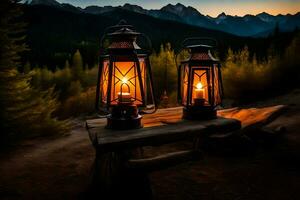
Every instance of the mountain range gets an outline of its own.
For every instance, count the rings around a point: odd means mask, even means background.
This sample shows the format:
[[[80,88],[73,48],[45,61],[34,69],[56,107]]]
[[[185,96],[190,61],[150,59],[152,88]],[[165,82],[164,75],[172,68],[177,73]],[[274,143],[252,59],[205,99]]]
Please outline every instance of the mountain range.
[[[148,10],[137,5],[125,4],[122,6],[106,6],[102,7],[98,6],[89,6],[85,8],[76,7],[70,4],[60,3],[54,0],[32,0],[25,3],[32,5],[45,5],[54,7],[76,13],[84,13],[97,15],[102,14],[106,14],[117,9],[122,9],[141,14],[165,20],[169,20],[191,25],[225,32],[241,36],[264,37],[273,32],[275,27],[278,26],[279,30],[285,32],[292,31],[300,27],[300,12],[293,15],[289,14],[285,15],[271,15],[265,12],[255,15],[235,16],[227,15],[223,12],[216,17],[210,17],[210,16],[201,14],[198,10],[190,6],[186,6],[182,4],[178,3],[175,5],[169,4],[159,9],[152,9]]]
[[[152,43],[152,49],[156,52],[160,51],[161,45],[169,43],[176,52],[181,46],[181,42],[185,39],[191,37],[212,37],[218,41],[217,50],[219,58],[223,59],[226,54],[229,47],[237,52],[245,46],[247,46],[251,55],[255,54],[257,58],[263,59],[268,55],[268,50],[276,38],[276,49],[284,49],[290,42],[298,31],[286,32],[274,32],[274,27],[272,30],[273,34],[269,37],[265,38],[261,37],[244,37],[211,27],[215,22],[205,20],[209,16],[202,16],[202,21],[198,20],[198,25],[180,21],[183,20],[194,20],[193,16],[198,16],[198,11],[190,7],[190,11],[182,11],[186,8],[181,5],[174,5],[178,8],[180,7],[184,9],[178,14],[180,9],[171,13],[170,7],[165,7],[160,10],[152,10],[146,11],[143,8],[127,4],[117,7],[103,7],[91,6],[83,9],[67,4],[62,4],[52,0],[34,0],[29,3],[22,4],[23,18],[26,25],[26,43],[30,51],[25,52],[23,56],[23,63],[28,61],[34,66],[42,66],[46,65],[53,70],[57,67],[63,67],[66,60],[70,61],[74,52],[79,49],[82,55],[84,63],[93,66],[97,63],[100,49],[100,39],[103,35],[106,28],[116,24],[123,19],[135,27],[137,31],[146,34],[150,39]],[[145,42],[140,37],[138,42],[141,47],[145,47]],[[224,14],[218,18],[220,19],[229,17]],[[150,12],[153,14],[141,13],[143,12]]]

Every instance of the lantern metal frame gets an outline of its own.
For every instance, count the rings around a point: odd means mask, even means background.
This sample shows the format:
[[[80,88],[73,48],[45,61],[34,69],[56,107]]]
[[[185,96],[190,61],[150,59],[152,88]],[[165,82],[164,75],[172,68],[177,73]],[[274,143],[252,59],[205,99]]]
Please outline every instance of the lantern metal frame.
[[[157,104],[154,97],[153,82],[149,57],[151,53],[152,45],[150,39],[145,35],[135,31],[134,27],[128,24],[123,19],[117,25],[109,27],[104,31],[104,35],[101,39],[101,54],[99,57],[99,70],[97,80],[96,103],[95,107],[100,117],[104,117],[107,118],[107,128],[116,129],[128,129],[141,128],[142,126],[141,120],[142,118],[141,114],[145,114],[154,113],[157,109]],[[130,102],[126,102],[118,101],[118,98],[112,99],[112,94],[115,90],[116,86],[121,80],[115,76],[114,70],[118,70],[122,75],[126,75],[133,69],[134,71],[134,77],[129,79],[129,84],[133,85],[135,89],[135,95]],[[108,78],[107,82],[106,101],[104,102],[102,98],[103,87],[101,78],[103,77],[103,73],[109,73],[106,74]],[[116,64],[117,62],[131,62],[134,64],[123,74]],[[146,40],[148,47],[147,49],[141,49],[135,42],[140,35]],[[146,104],[148,103],[147,89],[149,89],[150,99],[153,101],[151,105]],[[104,41],[109,39],[110,43],[109,46],[105,48]],[[140,99],[137,98],[137,84],[139,85]],[[140,62],[140,59],[143,59],[144,65],[142,69]],[[142,70],[144,74],[144,80],[142,76]],[[112,79],[117,78],[117,82]],[[136,105],[137,100],[140,104]],[[109,66],[104,66],[105,64]]]
[[[211,50],[217,46],[216,40],[209,38],[200,38],[188,38],[183,41],[182,47],[179,51],[175,56],[176,64],[178,67],[178,102],[184,106],[183,111],[183,118],[188,119],[194,120],[199,120],[212,119],[217,117],[216,108],[221,105],[222,99],[224,94],[223,89],[221,70],[221,65],[219,61],[211,55]],[[203,98],[205,102],[199,101],[197,103],[195,98],[193,102],[194,74],[200,75],[195,72],[198,70],[202,70],[206,74],[207,90],[207,99]],[[181,61],[180,65],[177,65],[177,56],[184,50],[188,50],[190,56],[187,60]],[[187,85],[186,94],[184,94],[184,88],[185,81],[183,76],[186,75],[186,71],[188,75],[187,80]],[[203,44],[203,42],[209,43],[211,44]],[[216,100],[217,94],[218,96],[219,100]]]

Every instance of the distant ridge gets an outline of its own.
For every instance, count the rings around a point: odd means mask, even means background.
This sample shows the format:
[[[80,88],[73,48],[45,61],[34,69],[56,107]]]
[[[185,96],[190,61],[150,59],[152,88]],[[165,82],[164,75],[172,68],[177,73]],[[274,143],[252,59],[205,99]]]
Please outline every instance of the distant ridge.
[[[255,15],[236,16],[226,15],[224,12],[215,17],[206,16],[202,14],[196,9],[190,6],[186,6],[180,3],[174,4],[168,4],[160,9],[156,9],[147,10],[140,6],[126,3],[122,6],[106,6],[102,7],[98,6],[89,6],[85,8],[76,7],[72,5],[60,3],[54,0],[32,0],[27,2],[29,5],[43,5],[55,7],[73,12],[82,12],[96,15],[110,12],[116,9],[122,9],[127,10],[141,14],[148,15],[159,19],[170,20],[196,26],[222,31],[240,36],[252,36],[256,37],[261,36],[268,36],[273,30],[277,23],[280,29],[280,30],[285,32],[292,31],[297,28],[300,28],[300,12],[294,15],[289,14],[285,15],[271,15],[265,12]]]

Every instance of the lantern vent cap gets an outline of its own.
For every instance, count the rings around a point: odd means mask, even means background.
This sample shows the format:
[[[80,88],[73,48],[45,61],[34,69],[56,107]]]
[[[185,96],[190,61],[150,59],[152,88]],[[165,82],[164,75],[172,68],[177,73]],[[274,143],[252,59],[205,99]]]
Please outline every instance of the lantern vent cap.
[[[140,33],[133,30],[127,27],[121,27],[120,29],[115,31],[116,32],[109,33],[108,36],[122,36],[126,35],[127,36],[136,36],[140,35]]]
[[[200,44],[196,44],[198,45],[190,45],[186,46],[186,48],[195,49],[203,49],[208,50],[206,49],[211,49],[214,47],[210,45]]]
[[[121,53],[131,53],[128,51],[137,50],[138,55],[139,54],[143,54],[147,55],[151,54],[152,48],[152,44],[149,38],[144,34],[137,31],[132,25],[128,24],[125,20],[121,20],[117,25],[111,26],[106,29],[100,43],[104,54],[108,54],[110,50],[111,51],[124,51]],[[142,47],[139,46],[138,42],[142,44],[144,46]],[[106,45],[104,42],[107,41]]]

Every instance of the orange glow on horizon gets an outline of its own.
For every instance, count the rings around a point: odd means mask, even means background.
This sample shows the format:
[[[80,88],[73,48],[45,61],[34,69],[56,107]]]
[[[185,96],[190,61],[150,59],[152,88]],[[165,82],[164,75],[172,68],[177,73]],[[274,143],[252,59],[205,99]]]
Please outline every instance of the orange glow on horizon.
[[[83,8],[93,5],[102,6],[122,6],[127,3],[134,5],[138,5],[146,9],[160,9],[170,3],[174,5],[180,3],[186,6],[191,6],[195,8],[204,15],[208,15],[214,17],[218,16],[220,13],[224,12],[229,15],[236,16],[243,16],[247,14],[255,15],[264,12],[274,15],[282,14],[284,15],[289,13],[291,14],[295,14],[300,11],[300,0],[203,0],[199,1],[195,0],[164,0],[166,1],[158,0],[112,0],[108,1],[92,0],[78,1],[80,0],[57,0],[58,2],[63,3],[70,3],[76,6]]]
[[[261,2],[249,2],[233,1],[233,3],[231,4],[222,4],[222,6],[218,5],[218,3],[214,2],[211,3],[204,6],[202,4],[200,8],[200,6],[194,5],[198,10],[201,13],[206,15],[207,14],[212,17],[216,17],[221,13],[223,12],[228,15],[237,16],[243,16],[247,14],[256,15],[263,12],[269,13],[269,14],[273,15],[284,14],[282,15],[291,14],[295,14],[299,12],[300,12],[300,3],[299,1],[287,2],[273,2],[269,1]],[[235,4],[234,2],[239,2]]]

